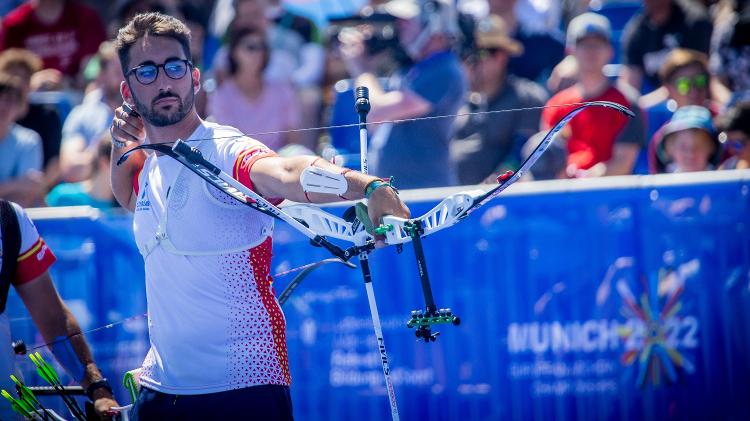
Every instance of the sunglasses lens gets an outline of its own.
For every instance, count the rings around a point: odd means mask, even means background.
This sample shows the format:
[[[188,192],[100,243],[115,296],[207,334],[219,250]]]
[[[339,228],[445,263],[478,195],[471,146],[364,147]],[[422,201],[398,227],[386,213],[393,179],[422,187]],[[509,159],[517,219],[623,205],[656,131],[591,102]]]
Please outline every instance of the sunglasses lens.
[[[690,79],[688,78],[678,78],[675,84],[678,92],[682,95],[686,95],[690,90],[691,86]]]
[[[704,74],[694,76],[692,79],[688,77],[680,77],[675,81],[675,85],[678,91],[681,95],[685,95],[689,93],[692,88],[699,89],[705,89],[708,84],[708,76]]]
[[[704,88],[706,87],[708,83],[708,79],[706,75],[697,75],[693,80],[694,86],[697,88]]]
[[[143,84],[147,84],[151,83],[155,80],[157,76],[158,68],[154,65],[144,65],[135,70],[135,75],[139,82]]]
[[[176,61],[170,61],[164,64],[164,69],[167,76],[173,79],[179,79],[183,77],[186,73],[187,69],[187,65],[184,61],[180,61],[174,60]]]

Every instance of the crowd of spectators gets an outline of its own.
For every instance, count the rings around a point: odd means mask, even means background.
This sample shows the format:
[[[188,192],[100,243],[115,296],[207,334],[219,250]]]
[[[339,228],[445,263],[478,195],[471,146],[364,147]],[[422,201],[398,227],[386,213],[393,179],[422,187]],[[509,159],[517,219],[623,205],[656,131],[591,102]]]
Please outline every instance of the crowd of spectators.
[[[315,22],[281,0],[122,0],[104,3],[91,0],[0,0],[0,196],[27,206],[89,205],[104,208],[115,206],[109,186],[109,126],[114,111],[121,103],[122,70],[111,42],[120,26],[137,13],[156,11],[182,18],[192,31],[193,65],[201,69],[202,87],[195,99],[201,117],[238,128],[282,154],[319,154],[358,169],[358,136],[352,127],[326,130],[327,125],[355,122],[353,87],[368,86],[372,105],[370,150],[371,172],[382,177],[394,176],[397,187],[413,188],[492,183],[498,175],[516,168],[560,118],[583,101],[614,101],[635,111],[634,120],[605,109],[590,108],[573,119],[529,177],[535,179],[570,178],[748,168],[750,163],[750,5],[747,0],[545,0],[374,0],[358,11]]]

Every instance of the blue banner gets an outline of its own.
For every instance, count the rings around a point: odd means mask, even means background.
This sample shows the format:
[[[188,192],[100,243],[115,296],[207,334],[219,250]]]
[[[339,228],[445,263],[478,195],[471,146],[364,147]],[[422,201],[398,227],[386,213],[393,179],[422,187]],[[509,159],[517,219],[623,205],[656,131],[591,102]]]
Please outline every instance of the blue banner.
[[[434,344],[417,341],[413,330],[405,327],[411,310],[425,308],[413,251],[408,243],[399,255],[394,247],[373,252],[370,262],[399,409],[403,419],[456,420],[599,419],[750,419],[750,181],[748,171],[695,176],[633,177],[621,179],[520,184],[458,225],[426,238],[423,243],[437,307],[450,308],[461,318],[461,326],[444,326]],[[360,270],[325,264],[306,279],[285,306],[295,416],[300,420],[388,419],[390,415],[381,365]],[[59,258],[52,271],[61,294],[87,330],[146,312],[142,259],[133,245],[129,216],[36,218],[37,227]],[[109,378],[120,379],[124,371],[139,366],[148,346],[145,318],[140,317],[88,334],[99,365]],[[283,224],[276,224],[273,273],[328,257],[324,250],[311,247],[308,240]],[[41,341],[17,298],[8,305],[15,336],[31,344]],[[409,201],[413,216],[427,212],[437,201]],[[280,276],[274,283],[279,293],[292,276]],[[25,365],[27,379],[34,379],[31,368]]]

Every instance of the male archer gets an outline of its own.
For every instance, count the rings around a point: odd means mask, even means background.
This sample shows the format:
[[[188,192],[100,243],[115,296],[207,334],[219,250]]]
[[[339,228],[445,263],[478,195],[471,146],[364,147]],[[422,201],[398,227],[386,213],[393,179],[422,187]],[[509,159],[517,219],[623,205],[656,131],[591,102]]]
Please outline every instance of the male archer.
[[[346,200],[369,198],[369,215],[373,222],[388,214],[409,218],[409,210],[388,183],[374,177],[337,167],[315,157],[281,158],[260,142],[242,135],[237,129],[202,121],[194,108],[194,96],[200,86],[200,72],[191,62],[189,29],[176,18],[158,13],[139,14],[119,31],[115,43],[125,78],[120,88],[123,98],[137,113],[124,106],[116,110],[111,129],[113,137],[112,178],[113,193],[122,206],[133,211],[135,240],[145,261],[146,283],[151,348],[142,366],[136,419],[234,419],[240,409],[258,420],[292,419],[284,316],[271,288],[269,275],[273,227],[272,218],[238,203],[206,183],[170,157],[136,151],[124,165],[114,165],[125,152],[142,143],[170,143],[182,138],[200,150],[205,158],[274,204],[286,199],[302,202],[331,202],[339,197],[305,192],[299,180],[304,169],[314,164],[343,175],[347,183]]]

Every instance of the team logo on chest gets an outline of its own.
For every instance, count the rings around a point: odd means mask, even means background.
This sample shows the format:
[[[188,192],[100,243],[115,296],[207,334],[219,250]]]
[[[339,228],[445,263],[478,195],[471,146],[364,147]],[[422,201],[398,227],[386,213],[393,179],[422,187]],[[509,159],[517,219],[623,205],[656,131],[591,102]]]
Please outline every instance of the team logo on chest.
[[[136,203],[135,212],[142,211],[146,211],[151,209],[151,204],[150,200],[148,196],[148,190],[149,184],[146,180]]]

